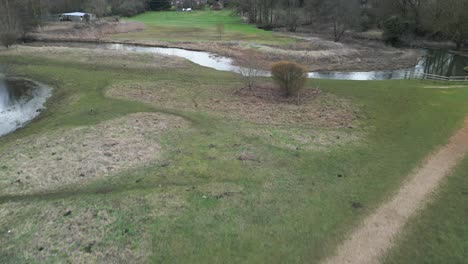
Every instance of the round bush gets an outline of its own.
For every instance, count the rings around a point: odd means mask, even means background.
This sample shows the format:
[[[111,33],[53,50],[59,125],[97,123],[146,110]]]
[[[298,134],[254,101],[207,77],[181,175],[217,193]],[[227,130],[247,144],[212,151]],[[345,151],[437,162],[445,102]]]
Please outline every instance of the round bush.
[[[304,66],[294,62],[286,61],[279,61],[281,62],[274,63],[271,70],[273,79],[280,87],[284,93],[288,97],[293,96],[297,96],[304,85],[307,78],[307,72]]]
[[[467,72],[468,72],[468,66],[466,66],[465,68],[464,66],[464,71]]]

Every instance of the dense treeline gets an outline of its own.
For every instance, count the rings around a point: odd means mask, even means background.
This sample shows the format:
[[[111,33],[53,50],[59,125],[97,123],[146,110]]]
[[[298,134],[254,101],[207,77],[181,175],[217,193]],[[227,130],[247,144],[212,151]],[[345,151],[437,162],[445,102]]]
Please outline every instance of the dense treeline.
[[[249,22],[265,28],[284,26],[291,31],[296,31],[298,26],[307,24],[312,25],[331,25],[330,29],[336,42],[340,40],[348,29],[365,30],[372,28],[383,28],[385,33],[384,37],[391,44],[400,44],[404,39],[414,36],[423,36],[441,40],[452,40],[460,49],[468,38],[468,17],[465,12],[468,8],[468,0],[230,0],[235,6],[240,14],[247,18]],[[7,42],[15,36],[26,36],[26,32],[39,23],[43,18],[53,14],[72,11],[84,11],[94,13],[99,17],[111,15],[132,16],[148,10],[165,10],[171,7],[172,0],[25,0],[0,0],[0,32],[2,42]],[[193,7],[196,0],[181,0],[173,2],[180,3]]]
[[[468,17],[465,12],[468,8],[468,0],[236,0],[237,10],[251,22],[265,28],[284,26],[291,31],[295,31],[299,25],[310,24],[330,24],[336,41],[340,40],[346,30],[350,29],[359,30],[366,30],[373,27],[382,28],[387,31],[386,36],[391,43],[395,44],[400,41],[403,36],[425,36],[440,39],[453,40],[460,49],[468,38]]]
[[[75,0],[0,0],[0,44],[7,47],[12,44],[19,38],[24,38],[28,35],[26,33],[43,21],[55,14],[66,12],[83,11],[93,13],[99,17],[112,15],[127,16],[132,16],[150,10],[163,10],[171,7],[171,0]]]

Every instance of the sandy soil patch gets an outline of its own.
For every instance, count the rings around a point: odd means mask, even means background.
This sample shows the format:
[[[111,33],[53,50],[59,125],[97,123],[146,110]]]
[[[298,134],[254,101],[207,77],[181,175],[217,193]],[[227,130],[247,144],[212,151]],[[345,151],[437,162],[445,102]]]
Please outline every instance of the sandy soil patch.
[[[50,189],[72,184],[82,184],[100,178],[108,176],[133,167],[143,165],[160,157],[161,148],[159,144],[160,138],[165,131],[187,125],[181,118],[153,113],[138,113],[92,126],[79,127],[70,129],[63,128],[52,132],[22,139],[12,143],[4,149],[0,155],[0,186],[2,194],[17,194]]]
[[[347,99],[339,98],[331,94],[323,93],[316,89],[305,89],[300,104],[290,99],[283,99],[281,92],[271,84],[260,85],[255,91],[247,91],[239,93],[234,93],[234,89],[219,89],[215,86],[203,87],[196,89],[191,93],[202,93],[198,96],[187,94],[187,89],[180,88],[181,84],[166,81],[162,82],[121,83],[111,86],[107,91],[107,95],[111,97],[131,99],[155,105],[190,111],[204,111],[231,119],[248,121],[256,124],[275,125],[292,125],[337,128],[348,128],[357,120],[360,110]],[[177,90],[182,90],[180,94]]]
[[[400,189],[391,199],[383,204],[372,214],[366,218],[363,222],[342,245],[338,247],[336,254],[325,261],[324,263],[336,264],[341,263],[359,264],[378,263],[380,259],[392,245],[396,237],[402,230],[404,226],[418,210],[421,210],[427,203],[433,193],[454,168],[464,157],[468,151],[468,116],[465,120],[463,128],[450,138],[449,143],[428,157],[421,167],[417,168]]]

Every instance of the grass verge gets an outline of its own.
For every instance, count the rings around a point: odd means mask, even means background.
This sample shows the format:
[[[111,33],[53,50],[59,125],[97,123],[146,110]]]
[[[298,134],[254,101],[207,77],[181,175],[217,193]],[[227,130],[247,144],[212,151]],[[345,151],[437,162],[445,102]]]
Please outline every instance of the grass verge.
[[[240,100],[233,92],[239,81],[235,74],[215,71],[182,61],[172,67],[141,67],[142,59],[128,54],[128,60],[102,61],[97,53],[79,61],[68,59],[72,54],[86,54],[83,49],[59,49],[23,48],[32,51],[23,50],[0,53],[0,59],[12,72],[52,85],[55,89],[47,109],[39,119],[17,132],[0,139],[0,151],[15,145],[17,149],[25,148],[23,140],[61,129],[89,126],[137,112],[159,112],[182,117],[190,122],[190,127],[176,130],[160,136],[161,158],[83,185],[65,186],[44,191],[15,195],[0,193],[0,231],[6,235],[1,237],[0,259],[3,263],[68,261],[105,262],[119,262],[134,260],[139,262],[172,263],[242,262],[301,263],[316,261],[327,256],[355,225],[398,188],[405,176],[432,151],[444,143],[461,124],[468,111],[466,89],[424,89],[429,83],[417,81],[349,81],[311,80],[308,85],[333,98],[325,108],[332,112],[342,107],[341,100],[346,100],[357,109],[357,120],[346,126],[303,126],[285,121],[279,124],[217,114],[217,110],[209,108],[213,101],[221,99]],[[132,81],[136,84],[155,83],[162,85],[145,87],[148,97],[157,99],[141,102],[138,97],[117,99],[104,96],[110,87]],[[293,138],[296,133],[317,139],[324,135],[335,135],[334,142],[315,148]],[[160,89],[171,89],[170,103],[152,96],[162,94]],[[12,184],[7,175],[0,167],[0,186]],[[258,100],[256,104],[237,105],[246,111],[265,102]],[[152,61],[167,65],[166,57],[155,57]],[[197,95],[198,107],[190,104],[193,95]],[[352,135],[352,140],[339,144],[345,135]],[[322,103],[319,96],[310,100]],[[89,115],[89,109],[94,109],[97,114]],[[320,140],[312,141],[307,144],[320,144]]]
[[[146,27],[144,31],[113,35],[117,39],[123,39],[154,40],[174,42],[198,42],[221,41],[241,41],[270,44],[283,44],[293,42],[294,39],[277,35],[272,32],[261,30],[252,25],[246,23],[237,15],[233,14],[231,10],[215,11],[210,10],[208,11],[178,12],[171,11],[163,12],[149,12],[130,18],[131,21],[143,22]],[[217,25],[223,25],[223,29],[221,32],[217,29]]]

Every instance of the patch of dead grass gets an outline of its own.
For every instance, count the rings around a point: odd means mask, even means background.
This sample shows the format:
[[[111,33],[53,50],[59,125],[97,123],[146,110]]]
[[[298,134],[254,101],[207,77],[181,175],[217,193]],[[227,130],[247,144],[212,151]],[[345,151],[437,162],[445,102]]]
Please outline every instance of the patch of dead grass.
[[[137,113],[96,125],[73,128],[64,128],[45,134],[31,136],[11,143],[0,155],[0,162],[3,166],[0,170],[0,187],[3,194],[14,194],[27,193],[40,190],[46,190],[70,184],[82,184],[100,178],[109,176],[124,170],[150,162],[159,158],[161,153],[159,142],[163,133],[169,130],[186,126],[186,122],[182,118],[153,113]]]
[[[132,21],[122,21],[124,22],[108,21],[97,21],[92,23],[72,22],[51,22],[40,26],[33,32],[28,35],[36,39],[73,40],[79,41],[80,40],[99,40],[109,35],[141,31],[145,29],[144,23]]]
[[[0,208],[0,223],[2,235],[0,239],[2,246],[0,253],[4,255],[10,254],[21,258],[26,261],[36,261],[44,263],[52,262],[57,257],[69,263],[146,263],[152,250],[152,238],[147,229],[159,217],[177,215],[185,209],[185,200],[176,194],[184,191],[175,189],[164,192],[156,192],[133,194],[129,194],[124,197],[105,200],[88,201],[66,200],[51,202],[24,202],[3,204]]]
[[[160,106],[182,110],[195,111],[205,111],[219,116],[258,124],[279,126],[284,125],[307,126],[333,128],[350,127],[357,118],[358,110],[349,100],[337,97],[331,94],[323,93],[316,89],[305,89],[300,98],[300,103],[296,103],[296,98],[291,99],[283,98],[279,90],[269,83],[263,84],[252,91],[245,91],[238,93],[233,93],[233,89],[216,89],[216,87],[200,87],[198,93],[203,94],[194,100],[193,95],[188,94],[187,89],[183,89],[183,85],[169,81],[159,82],[120,83],[110,87],[107,91],[107,96],[130,99]],[[213,92],[204,93],[210,88]]]
[[[50,46],[20,46],[14,49],[11,49],[6,52],[12,55],[34,57],[47,59],[64,60],[93,65],[98,65],[128,69],[137,69],[143,71],[163,69],[182,69],[191,67],[187,61],[181,58],[151,53],[138,53],[129,51],[111,50],[85,48],[73,47],[72,43],[70,47]],[[40,43],[36,45],[41,45]]]

